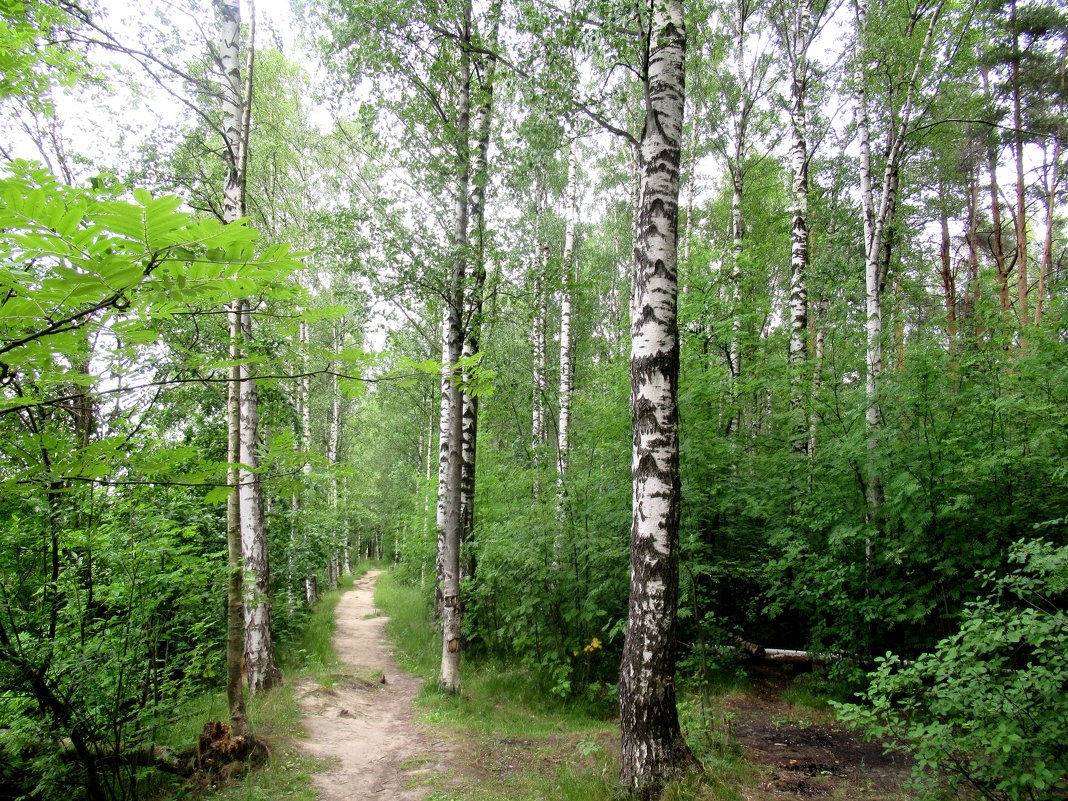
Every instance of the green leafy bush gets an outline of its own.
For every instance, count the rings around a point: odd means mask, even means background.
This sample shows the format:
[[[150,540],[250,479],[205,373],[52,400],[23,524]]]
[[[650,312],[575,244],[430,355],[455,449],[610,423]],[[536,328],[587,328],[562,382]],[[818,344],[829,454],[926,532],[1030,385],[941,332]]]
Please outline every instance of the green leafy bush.
[[[983,575],[988,593],[966,606],[958,631],[910,664],[891,654],[880,660],[862,705],[837,705],[842,718],[874,738],[887,738],[889,747],[911,752],[916,760],[915,775],[921,782],[974,792],[988,799],[1040,801],[1064,796],[1068,771],[1068,688],[1068,613],[1064,607],[1068,588],[1068,547],[1037,540],[1017,542],[1010,551],[1011,572],[1001,577]]]

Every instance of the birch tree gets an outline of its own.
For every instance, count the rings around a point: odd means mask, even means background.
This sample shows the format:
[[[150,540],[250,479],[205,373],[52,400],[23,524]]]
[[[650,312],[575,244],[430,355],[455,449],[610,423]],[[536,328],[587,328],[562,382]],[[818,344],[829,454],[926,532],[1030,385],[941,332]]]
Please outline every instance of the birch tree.
[[[462,535],[461,490],[463,456],[462,449],[463,412],[459,363],[462,357],[463,341],[464,284],[468,258],[469,195],[471,162],[469,144],[470,128],[472,13],[471,1],[466,0],[458,24],[458,88],[456,122],[454,134],[455,163],[449,282],[446,300],[447,323],[442,330],[448,381],[443,383],[443,400],[448,395],[448,452],[446,490],[446,513],[442,562],[442,655],[439,683],[447,692],[460,692],[461,614],[459,578],[459,554]]]
[[[565,192],[565,228],[560,287],[559,399],[557,434],[557,504],[558,514],[562,519],[566,500],[566,478],[570,456],[570,425],[574,368],[572,352],[572,287],[575,271],[575,244],[578,219],[578,182],[577,133],[574,120],[569,118],[566,124],[565,138],[567,143],[567,182]]]
[[[494,95],[497,60],[495,53],[501,3],[497,0],[489,12],[490,30],[484,51],[474,56],[479,100],[473,124],[474,142],[470,199],[470,237],[473,241],[472,253],[473,271],[467,298],[467,329],[464,342],[464,358],[472,360],[478,357],[482,343],[487,250],[486,198],[489,175],[489,152],[493,120]],[[471,545],[475,521],[475,498],[479,399],[476,393],[468,390],[470,375],[464,375],[461,498],[462,535],[461,540],[461,571],[468,576],[474,576],[475,562]]]
[[[239,677],[243,661],[251,692],[269,688],[281,679],[274,657],[268,591],[268,560],[264,511],[258,472],[258,401],[255,384],[242,361],[242,341],[252,334],[246,326],[247,302],[239,299],[232,304],[229,312],[232,360],[228,398],[228,420],[229,480],[234,488],[228,499],[228,548],[231,573],[228,594],[228,692],[232,725],[237,734],[248,729]],[[220,0],[218,5],[222,37],[219,59],[223,80],[222,91],[225,180],[223,195],[223,222],[232,223],[245,215],[245,196],[251,104],[250,94],[253,44],[249,46],[245,80],[242,84],[240,55],[241,13],[239,0]],[[233,593],[242,585],[244,646],[241,658],[236,651],[237,604]]]
[[[809,54],[827,4],[818,0],[800,0],[795,3],[780,3],[776,10],[778,14],[773,27],[786,63],[790,89],[789,104],[791,194],[791,240],[788,362],[791,368],[794,388],[790,404],[795,408],[802,406],[804,389],[802,366],[807,361],[809,302],[806,276],[809,254],[809,165],[812,154],[810,141],[807,103],[812,71]],[[807,450],[804,440],[800,435],[795,441],[795,449],[802,451]]]
[[[678,588],[680,489],[677,394],[679,362],[677,255],[679,176],[684,103],[686,33],[681,0],[651,3],[645,51],[642,56],[645,118],[638,151],[640,176],[631,307],[631,399],[633,427],[632,480],[631,578],[627,628],[619,684],[622,743],[620,780],[625,793],[644,799],[656,797],[667,780],[694,762],[679,729],[674,680],[676,652],[674,639]]]
[[[882,408],[879,395],[883,363],[883,294],[891,261],[892,231],[898,204],[902,163],[905,156],[906,137],[912,127],[923,90],[937,86],[942,67],[925,76],[932,67],[931,58],[941,20],[945,0],[939,0],[927,13],[912,16],[904,24],[912,59],[905,68],[901,88],[887,89],[884,96],[887,107],[883,115],[891,121],[882,135],[884,157],[880,176],[876,175],[877,166],[872,153],[872,88],[879,62],[869,30],[873,13],[868,0],[857,0],[855,6],[857,50],[854,55],[856,96],[857,131],[860,157],[860,187],[864,230],[866,366],[865,381],[867,452],[866,492],[869,521],[878,528],[884,491],[881,467]],[[895,9],[879,7],[875,12],[883,12],[878,21],[883,25]],[[894,61],[890,68],[903,62]]]

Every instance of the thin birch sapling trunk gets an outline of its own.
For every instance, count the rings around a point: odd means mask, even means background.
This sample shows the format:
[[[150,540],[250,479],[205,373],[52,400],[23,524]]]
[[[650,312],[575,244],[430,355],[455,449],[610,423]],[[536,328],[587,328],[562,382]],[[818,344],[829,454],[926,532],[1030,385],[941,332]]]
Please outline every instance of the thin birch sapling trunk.
[[[305,486],[309,486],[309,482],[312,472],[312,464],[310,456],[312,446],[311,433],[310,384],[308,372],[307,352],[310,345],[310,333],[308,323],[302,319],[299,330],[299,340],[303,353],[304,374],[299,378],[298,389],[300,398],[301,436],[301,448],[303,455],[302,471],[305,481]],[[309,566],[304,579],[306,605],[310,606],[317,601],[317,582],[314,574]],[[303,527],[303,542],[306,548],[309,544],[307,528]]]
[[[1024,151],[1021,87],[1021,58],[1016,0],[1008,0],[1009,6],[1012,46],[1010,61],[1010,78],[1012,90],[1013,118],[1013,140],[1016,176],[1016,204],[1015,217],[1018,325],[1021,332],[1020,341],[1021,348],[1025,347],[1023,331],[1030,322],[1028,311],[1028,245]]]
[[[1007,321],[1008,315],[1011,308],[1008,280],[1013,267],[1009,262],[1004,245],[1000,190],[997,176],[998,158],[996,141],[990,137],[987,150],[987,162],[993,238],[992,245],[992,254],[995,262],[997,279],[999,290],[999,300],[1003,321]],[[982,68],[981,73],[985,95],[988,101],[992,100],[988,69]]]
[[[679,533],[680,489],[677,392],[679,365],[677,310],[679,169],[684,106],[686,32],[681,0],[653,4],[645,77],[645,121],[640,143],[640,177],[631,315],[631,399],[633,416],[631,574],[627,629],[622,657],[619,689],[622,739],[620,780],[623,791],[634,798],[655,798],[668,780],[695,764],[679,728],[675,689],[676,646],[675,636],[679,575]]]
[[[879,529],[883,496],[883,485],[881,465],[882,410],[879,396],[883,362],[883,311],[882,295],[890,263],[891,228],[895,217],[905,137],[911,123],[922,70],[927,61],[944,2],[939,0],[931,11],[927,29],[913,69],[904,87],[904,96],[888,133],[885,162],[877,197],[874,185],[869,101],[867,83],[869,77],[865,42],[868,14],[867,0],[857,0],[855,7],[857,31],[855,60],[859,68],[857,96],[857,122],[865,252],[866,344],[866,376],[865,380],[867,447],[867,497],[869,522]],[[871,557],[871,545],[869,541],[867,557]]]
[[[1057,123],[1053,133],[1053,146],[1052,157],[1047,165],[1048,183],[1046,193],[1045,231],[1034,308],[1034,324],[1037,328],[1041,323],[1045,296],[1052,280],[1053,270],[1053,231],[1057,202],[1057,195],[1061,177],[1060,166],[1065,126],[1064,122],[1066,115],[1066,62],[1068,62],[1068,40],[1062,44],[1058,62],[1058,82],[1059,82]]]
[[[450,301],[446,300],[443,306],[443,311],[441,332],[442,360],[442,371],[439,402],[438,429],[438,474],[436,498],[435,531],[436,540],[435,563],[435,618],[441,619],[444,593],[445,570],[444,563],[446,547],[445,543],[449,492],[449,453],[451,414],[450,404],[452,400],[451,386],[452,380],[452,363],[450,359],[450,334],[451,318]]]
[[[342,402],[339,380],[337,359],[342,347],[342,330],[346,321],[334,321],[332,328],[332,348],[335,358],[332,368],[331,417],[330,431],[327,446],[327,461],[331,476],[329,503],[331,515],[331,534],[329,547],[327,571],[328,575],[328,586],[331,591],[337,590],[341,562],[339,553],[341,537],[338,519],[338,480],[336,472],[340,439]]]
[[[534,497],[540,497],[540,470],[545,440],[545,401],[547,390],[547,349],[546,326],[547,311],[546,272],[548,257],[547,246],[543,248],[539,243],[534,262],[533,288],[534,294],[534,312],[532,323],[533,373],[531,447],[535,472]]]

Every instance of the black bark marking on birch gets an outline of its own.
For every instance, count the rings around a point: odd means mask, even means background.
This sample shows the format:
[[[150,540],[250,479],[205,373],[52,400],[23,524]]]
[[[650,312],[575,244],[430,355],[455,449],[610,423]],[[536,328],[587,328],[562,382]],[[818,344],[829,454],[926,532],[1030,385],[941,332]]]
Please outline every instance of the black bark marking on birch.
[[[651,383],[653,379],[663,379],[670,389],[677,387],[679,363],[678,340],[677,336],[672,339],[669,350],[647,356],[632,358],[632,388]],[[672,422],[677,421],[677,408],[668,415],[668,420]],[[640,402],[650,402],[644,398],[633,402],[636,411]],[[650,309],[649,318],[653,317]]]

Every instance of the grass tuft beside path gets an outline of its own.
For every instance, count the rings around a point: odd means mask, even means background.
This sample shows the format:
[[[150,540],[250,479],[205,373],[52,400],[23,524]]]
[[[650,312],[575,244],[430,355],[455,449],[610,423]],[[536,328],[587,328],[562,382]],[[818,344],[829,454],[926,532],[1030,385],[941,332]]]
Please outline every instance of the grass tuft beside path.
[[[386,629],[397,647],[397,662],[426,681],[418,700],[420,719],[434,730],[434,735],[457,743],[458,775],[431,779],[429,801],[603,801],[616,795],[618,771],[618,723],[614,706],[592,704],[578,699],[560,699],[550,694],[535,674],[519,666],[467,659],[462,668],[463,690],[460,696],[449,695],[436,687],[440,660],[440,637],[428,620],[426,605],[420,590],[400,584],[388,572],[379,577],[375,603],[390,619]],[[745,797],[734,788],[756,782],[758,772],[747,764],[728,736],[704,735],[691,738],[692,746],[713,773],[678,782],[666,790],[664,801],[741,801]]]
[[[338,591],[324,594],[312,610],[297,638],[280,646],[278,653],[285,681],[282,686],[249,699],[248,714],[253,731],[268,741],[272,757],[265,766],[221,786],[210,785],[198,787],[167,782],[153,795],[157,798],[184,799],[210,798],[225,801],[315,801],[317,795],[312,784],[312,776],[326,766],[300,752],[295,739],[302,734],[302,717],[294,686],[307,678],[321,683],[331,681],[338,662],[332,643],[335,624],[335,610],[343,592],[351,588],[357,579],[368,571],[372,565],[362,563],[354,567],[355,574],[341,577]],[[203,695],[186,705],[168,733],[168,744],[183,749],[194,742],[208,720],[227,720],[228,712],[225,691]]]

